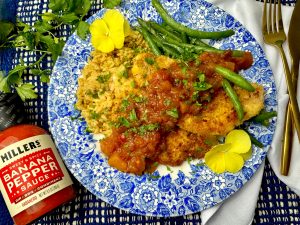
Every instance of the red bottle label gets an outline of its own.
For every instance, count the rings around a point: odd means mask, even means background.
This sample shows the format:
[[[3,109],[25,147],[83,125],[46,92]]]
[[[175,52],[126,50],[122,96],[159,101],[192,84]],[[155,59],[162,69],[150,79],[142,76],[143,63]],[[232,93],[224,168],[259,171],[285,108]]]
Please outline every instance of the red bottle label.
[[[72,182],[58,154],[54,144],[49,135],[39,135],[34,137],[28,138],[8,146],[0,151],[0,188],[4,198],[12,216],[13,216],[34,204],[64,188],[72,184]]]

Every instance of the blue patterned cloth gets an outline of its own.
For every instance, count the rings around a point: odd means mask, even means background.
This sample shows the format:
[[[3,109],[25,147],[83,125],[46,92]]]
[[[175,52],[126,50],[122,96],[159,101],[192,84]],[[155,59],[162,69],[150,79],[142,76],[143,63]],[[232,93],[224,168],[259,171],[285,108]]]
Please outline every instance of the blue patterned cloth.
[[[175,224],[186,224],[188,225],[201,224],[200,213],[182,217],[168,218],[145,217],[128,213],[113,207],[98,199],[75,181],[78,192],[76,199],[57,209],[39,220],[34,224],[117,224],[121,225],[130,224],[144,224],[151,225],[164,224],[168,225]],[[277,178],[267,161],[265,169],[263,180],[254,220],[254,224],[300,224],[300,216],[299,209],[300,199],[281,182]],[[13,0],[0,0],[0,19],[4,18],[13,20],[15,14],[25,22],[30,24],[37,19],[37,15],[47,9],[48,0],[19,0],[18,2]],[[39,95],[39,99],[31,101],[26,104],[29,120],[32,122],[48,130],[46,101],[47,93],[47,85],[40,83],[38,77],[27,76],[26,80],[35,84]],[[36,60],[36,56],[23,51],[15,51],[10,50],[5,52],[0,52],[0,69],[4,69],[8,70],[22,57],[25,61],[32,62]],[[5,206],[2,196],[0,194],[0,225],[11,225],[13,223]],[[91,15],[101,8],[100,0],[96,0],[89,14]],[[283,0],[283,4],[293,5],[295,0]],[[71,33],[62,29],[59,34],[66,37]],[[49,67],[49,59],[44,61],[44,69]]]

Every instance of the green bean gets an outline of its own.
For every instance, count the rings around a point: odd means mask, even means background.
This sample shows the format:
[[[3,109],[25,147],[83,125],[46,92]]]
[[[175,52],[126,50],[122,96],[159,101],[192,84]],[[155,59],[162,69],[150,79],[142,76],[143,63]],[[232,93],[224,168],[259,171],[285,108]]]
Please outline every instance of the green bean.
[[[150,35],[153,40],[157,45],[158,46],[168,55],[173,57],[174,58],[180,58],[180,52],[179,52],[175,49],[170,46],[165,45],[162,41],[162,40],[157,37],[153,35]]]
[[[174,39],[175,40],[180,42],[181,40],[181,38],[180,38],[170,31],[166,29],[160,25],[155,22],[151,21],[150,23],[149,21],[150,27],[151,27],[157,31],[163,34],[164,35],[169,36],[169,37]]]
[[[251,134],[246,130],[244,128],[244,131],[248,133],[249,137],[250,137],[251,143],[260,148],[263,148],[265,146],[259,141]]]
[[[196,30],[192,29],[181,24],[177,22],[170,16],[168,14],[159,1],[160,0],[152,0],[152,4],[165,22],[166,23],[173,28],[181,33],[181,32],[185,32],[188,36],[195,37],[203,39],[218,39],[230,36],[234,34],[234,30],[227,30],[223,31],[211,32]]]
[[[227,79],[231,81],[231,82],[244,89],[251,92],[255,91],[255,89],[250,82],[245,79],[245,78],[234,72],[226,68],[222,67],[218,65],[215,67],[215,71]]]
[[[185,50],[179,46],[178,45],[167,42],[166,42],[162,40],[162,42],[163,44],[171,47],[177,50],[179,53],[184,54]]]
[[[226,93],[231,100],[232,103],[237,113],[239,120],[242,120],[244,116],[244,111],[241,103],[238,96],[237,95],[235,91],[230,84],[226,79],[223,79],[222,84],[223,87]]]
[[[268,126],[269,125],[269,121],[268,120],[272,118],[277,116],[277,112],[275,111],[272,111],[268,112],[262,112],[258,115],[252,119],[254,121],[258,123],[260,123],[265,126]]]
[[[156,43],[154,42],[149,33],[144,27],[137,27],[136,29],[142,34],[144,38],[148,45],[155,55],[161,55],[161,52]]]
[[[181,32],[181,39],[183,42],[184,43],[188,43],[188,37],[186,33],[185,32]]]
[[[190,43],[196,45],[206,47],[208,47],[215,48],[211,46],[204,42],[199,39],[194,39],[193,37],[190,41]]]

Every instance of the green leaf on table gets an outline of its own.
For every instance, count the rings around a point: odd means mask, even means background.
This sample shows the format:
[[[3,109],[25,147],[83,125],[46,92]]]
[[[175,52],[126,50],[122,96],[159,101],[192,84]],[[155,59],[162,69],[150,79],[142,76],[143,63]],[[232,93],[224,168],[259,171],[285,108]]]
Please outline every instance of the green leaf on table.
[[[87,34],[89,33],[89,26],[90,26],[87,22],[81,21],[80,21],[77,28],[77,34],[81,39],[85,39]]]
[[[86,15],[90,9],[91,8],[91,4],[90,0],[81,0],[83,1],[82,4],[83,11],[82,15]]]
[[[41,70],[37,69],[31,69],[30,72],[32,75],[39,75],[43,72]]]
[[[50,80],[50,78],[48,74],[42,73],[40,78],[41,82],[46,83],[48,83]]]
[[[55,45],[49,46],[48,47],[48,52],[49,50],[52,54],[52,59],[54,63],[57,59],[59,55],[60,56],[62,52],[63,46],[64,48],[65,42],[63,40],[59,40],[59,42],[54,44]]]
[[[31,26],[19,20],[17,20],[16,27],[17,25],[18,29],[24,32],[27,32],[31,30]]]
[[[43,21],[47,22],[57,20],[58,16],[50,12],[45,12],[47,13],[43,13],[41,16]]]
[[[0,21],[0,28],[1,26],[0,33],[0,43],[5,42],[9,36],[9,35],[14,29],[15,25],[13,23],[6,21]]]
[[[45,21],[36,21],[34,25],[35,29],[39,32],[42,33],[44,33],[51,30],[52,28],[53,30],[53,26],[47,22]]]
[[[116,6],[120,5],[121,1],[122,0],[103,0],[103,6],[106,8],[112,9],[113,8]]]
[[[64,0],[50,0],[48,7],[54,12],[57,12],[64,11],[64,10],[66,7],[66,1]]]
[[[33,89],[36,87],[33,84],[29,83],[25,83],[21,85],[17,87],[16,86],[16,90],[21,99],[24,101],[27,99],[33,99],[37,98],[38,95],[36,93]]]
[[[48,47],[55,44],[54,38],[50,35],[44,35],[40,36],[40,42],[44,43]]]
[[[28,32],[24,33],[21,35],[23,38],[24,43],[28,50],[33,50],[35,47],[35,36],[33,32]]]
[[[64,23],[67,24],[72,24],[80,19],[79,18],[78,15],[77,17],[75,13],[67,13],[69,14],[65,14],[59,17],[59,20]]]
[[[7,76],[11,76],[11,75],[16,73],[20,74],[21,73],[22,75],[23,71],[27,68],[27,66],[21,65],[20,64],[16,66],[11,70],[10,70]]]
[[[5,77],[3,71],[0,71],[0,91],[6,93],[12,92],[11,91],[10,86],[9,86],[7,81],[7,77]]]

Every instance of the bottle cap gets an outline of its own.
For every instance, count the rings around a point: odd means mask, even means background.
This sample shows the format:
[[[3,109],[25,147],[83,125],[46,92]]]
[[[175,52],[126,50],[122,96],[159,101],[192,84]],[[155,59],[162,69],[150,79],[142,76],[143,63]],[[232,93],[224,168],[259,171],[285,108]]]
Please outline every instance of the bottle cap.
[[[25,119],[25,115],[24,106],[22,101],[19,96],[15,93],[0,93],[0,131],[12,126],[22,123]]]

